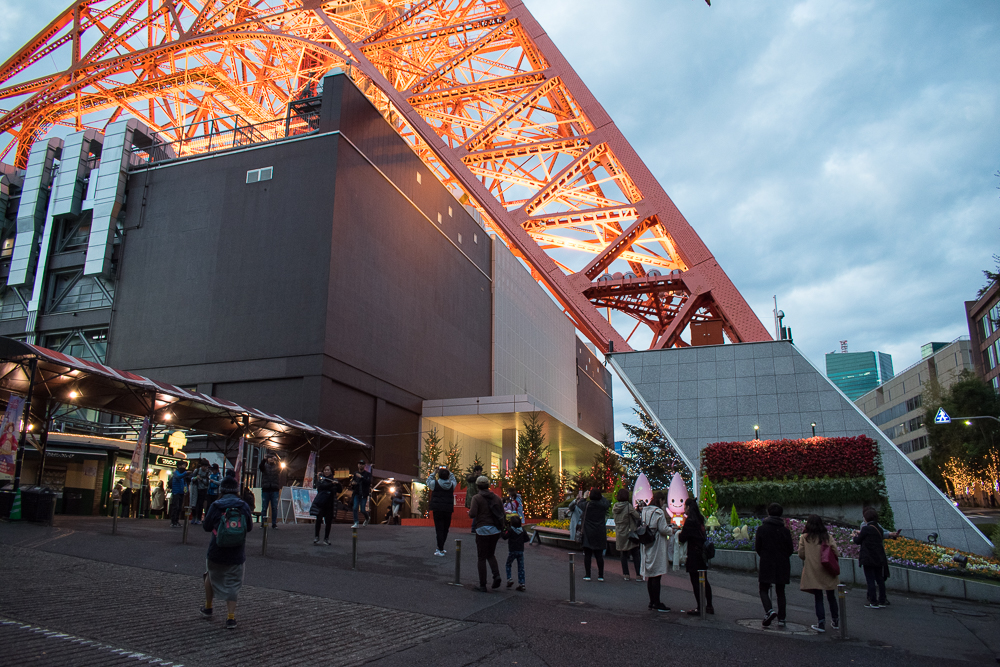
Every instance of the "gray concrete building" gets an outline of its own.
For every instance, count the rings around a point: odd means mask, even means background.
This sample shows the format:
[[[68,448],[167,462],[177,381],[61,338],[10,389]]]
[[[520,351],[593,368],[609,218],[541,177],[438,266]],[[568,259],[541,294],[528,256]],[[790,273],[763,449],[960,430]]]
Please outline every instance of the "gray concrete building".
[[[885,434],[903,454],[916,461],[928,455],[930,451],[924,416],[927,407],[924,403],[924,392],[930,382],[937,381],[942,389],[950,388],[963,370],[975,371],[970,340],[966,335],[950,343],[932,343],[922,346],[923,358],[878,387],[857,399],[855,403]]]

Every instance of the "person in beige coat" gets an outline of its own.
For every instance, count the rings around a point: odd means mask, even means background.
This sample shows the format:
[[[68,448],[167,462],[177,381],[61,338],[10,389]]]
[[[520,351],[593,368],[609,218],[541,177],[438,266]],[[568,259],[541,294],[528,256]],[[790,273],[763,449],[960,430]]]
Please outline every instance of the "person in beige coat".
[[[825,632],[824,591],[831,610],[831,629],[839,629],[839,610],[835,593],[839,583],[839,576],[831,574],[824,568],[821,561],[822,545],[829,544],[836,554],[836,544],[818,515],[813,514],[808,517],[803,533],[799,538],[798,555],[803,561],[800,589],[813,594],[818,622],[810,627],[815,631],[821,633]]]
[[[653,543],[641,546],[642,556],[642,561],[640,574],[646,579],[649,598],[649,609],[667,613],[671,609],[663,604],[660,599],[661,577],[667,573],[668,561],[668,543],[673,533],[671,526],[664,513],[663,507],[667,499],[663,492],[658,491],[653,494],[651,502],[642,509],[641,521],[654,530],[657,536]]]

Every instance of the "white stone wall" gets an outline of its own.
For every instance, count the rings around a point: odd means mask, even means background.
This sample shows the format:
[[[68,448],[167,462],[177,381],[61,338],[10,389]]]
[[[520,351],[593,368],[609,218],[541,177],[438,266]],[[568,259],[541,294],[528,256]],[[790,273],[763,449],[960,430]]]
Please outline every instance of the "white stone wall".
[[[494,242],[494,295],[493,396],[500,396],[528,394],[547,407],[554,417],[567,424],[577,426],[577,400],[575,346],[577,341],[573,325],[559,307],[533,279],[527,269],[500,242]]]

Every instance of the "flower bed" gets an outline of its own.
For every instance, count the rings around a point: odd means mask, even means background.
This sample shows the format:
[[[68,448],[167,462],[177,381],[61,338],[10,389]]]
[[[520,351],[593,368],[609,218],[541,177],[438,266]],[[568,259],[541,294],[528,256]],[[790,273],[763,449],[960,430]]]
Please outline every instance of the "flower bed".
[[[772,480],[794,477],[811,478],[871,477],[879,474],[876,458],[877,444],[866,435],[840,438],[814,438],[795,440],[732,442],[719,442],[708,445],[702,452],[703,467],[713,482],[765,479]]]
[[[570,519],[564,519],[560,520],[549,520],[537,523],[537,525],[541,527],[553,528],[565,530],[569,531]],[[609,539],[616,539],[616,533],[614,528],[608,528],[607,533]]]
[[[949,574],[977,576],[1000,580],[1000,560],[988,558],[946,547],[934,545],[904,537],[884,541],[888,562],[893,565]],[[757,519],[741,520],[741,525],[748,525],[748,540],[734,538],[728,526],[712,531],[712,540],[717,548],[747,551],[753,551],[756,530],[762,522]],[[860,548],[852,542],[856,529],[827,525],[827,529],[837,544],[838,553],[841,557],[856,559]],[[793,519],[788,521],[793,541],[796,548],[806,522]],[[953,557],[959,554],[969,558],[965,568],[954,562]]]

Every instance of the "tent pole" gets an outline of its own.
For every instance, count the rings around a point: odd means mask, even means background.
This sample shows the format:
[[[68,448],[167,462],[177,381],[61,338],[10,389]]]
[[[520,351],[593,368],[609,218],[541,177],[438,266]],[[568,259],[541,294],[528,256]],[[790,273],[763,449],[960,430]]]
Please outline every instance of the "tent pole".
[[[20,479],[22,468],[27,429],[31,413],[31,407],[37,364],[37,358],[32,358],[29,362],[29,382],[25,404],[22,414],[21,426],[15,466],[15,474],[13,482],[13,490],[15,493],[19,490],[20,484]]]

